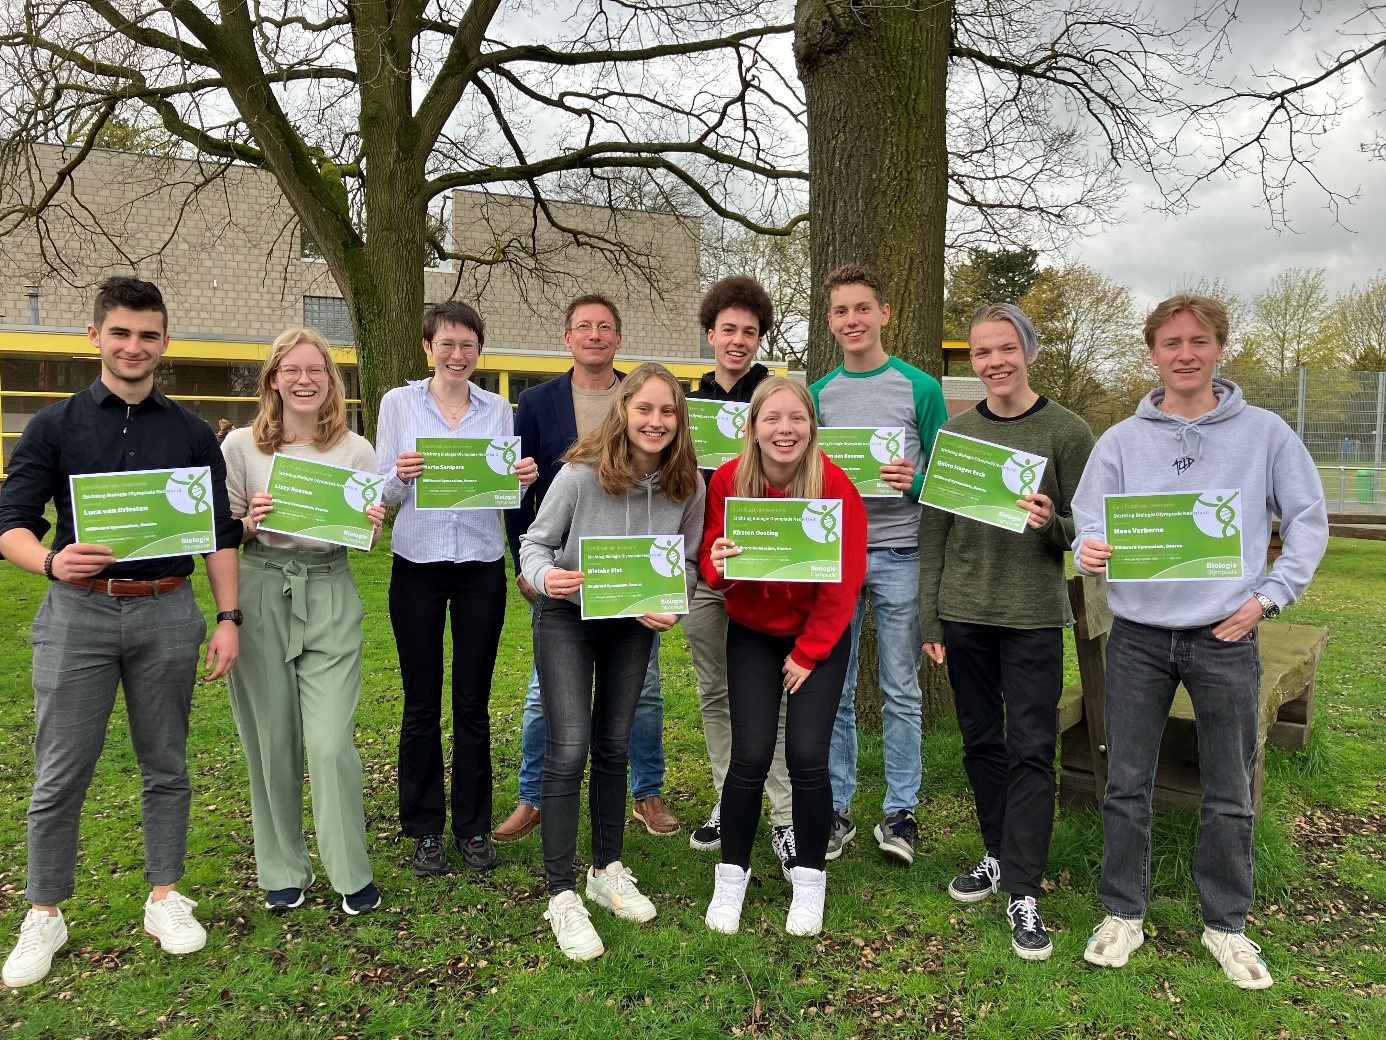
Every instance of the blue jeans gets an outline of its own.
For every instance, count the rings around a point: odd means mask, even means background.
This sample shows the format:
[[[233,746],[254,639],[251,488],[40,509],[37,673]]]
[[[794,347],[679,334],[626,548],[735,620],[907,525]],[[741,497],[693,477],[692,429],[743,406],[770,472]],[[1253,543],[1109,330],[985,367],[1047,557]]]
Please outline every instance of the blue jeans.
[[[573,889],[581,785],[591,749],[591,775],[588,789],[592,866],[600,870],[621,857],[625,819],[627,755],[635,712],[654,634],[633,618],[582,621],[578,605],[566,601],[543,598],[534,617],[533,634],[547,725],[546,761],[543,774],[541,830],[547,889],[550,896]]]
[[[630,785],[632,797],[637,800],[661,793],[665,771],[665,760],[662,742],[663,708],[659,662],[660,636],[655,633],[631,735],[629,753]],[[518,801],[536,807],[540,806],[547,734],[536,666],[532,670],[522,712],[522,754],[519,775]]]
[[[1203,800],[1193,871],[1206,926],[1217,931],[1242,932],[1253,895],[1253,816],[1250,787],[1258,756],[1261,666],[1256,631],[1236,643],[1217,640],[1209,627],[1185,630],[1162,629],[1115,618],[1107,648],[1106,719],[1109,765],[1103,811],[1104,853],[1099,895],[1109,915],[1132,919],[1144,917],[1150,896],[1151,798],[1163,731],[1177,685],[1182,681],[1190,695],[1196,719]]]
[[[886,789],[883,807],[885,813],[915,809],[921,784],[922,694],[917,677],[922,663],[922,635],[918,607],[919,553],[917,547],[908,549],[873,548],[868,550],[866,579],[851,626],[851,652],[832,737],[829,764],[835,811],[848,812],[857,787],[857,741],[855,695],[858,670],[858,643],[869,596],[875,619],[881,690]]]

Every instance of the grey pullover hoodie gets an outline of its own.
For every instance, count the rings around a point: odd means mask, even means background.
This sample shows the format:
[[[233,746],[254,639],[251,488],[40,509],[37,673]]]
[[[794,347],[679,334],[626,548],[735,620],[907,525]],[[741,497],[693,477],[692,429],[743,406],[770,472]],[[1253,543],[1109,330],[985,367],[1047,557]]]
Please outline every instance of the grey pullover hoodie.
[[[685,575],[690,599],[697,579],[696,557],[702,533],[706,488],[700,480],[695,494],[684,502],[673,501],[660,492],[658,472],[636,481],[624,496],[611,496],[600,486],[595,466],[571,462],[561,468],[544,498],[536,518],[520,539],[519,562],[524,577],[542,594],[547,573],[554,568],[579,571],[579,538],[630,535],[684,535]],[[580,604],[581,589],[571,600]]]
[[[1304,593],[1327,546],[1328,529],[1324,494],[1312,457],[1290,427],[1275,413],[1246,404],[1239,386],[1219,377],[1212,385],[1219,402],[1213,410],[1192,420],[1160,410],[1165,388],[1157,388],[1141,402],[1135,415],[1110,428],[1096,443],[1073,499],[1075,561],[1079,548],[1086,539],[1106,542],[1104,496],[1233,488],[1241,490],[1243,578],[1234,580],[1120,582],[1109,585],[1109,602],[1115,615],[1145,625],[1173,629],[1189,629],[1215,624],[1239,609],[1257,592],[1286,607]],[[1280,517],[1284,549],[1268,575],[1265,567],[1272,515]]]

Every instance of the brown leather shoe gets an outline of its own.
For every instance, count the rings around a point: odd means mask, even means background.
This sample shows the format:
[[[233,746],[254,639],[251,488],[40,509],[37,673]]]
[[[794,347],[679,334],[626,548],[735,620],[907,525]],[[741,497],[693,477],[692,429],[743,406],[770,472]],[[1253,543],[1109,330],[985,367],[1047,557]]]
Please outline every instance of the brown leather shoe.
[[[538,827],[540,822],[540,809],[521,801],[506,820],[492,831],[491,838],[493,842],[504,843],[517,841],[525,837]]]
[[[632,809],[633,817],[643,823],[648,832],[655,836],[667,836],[677,833],[681,827],[680,821],[673,815],[660,795],[655,795],[633,802]]]

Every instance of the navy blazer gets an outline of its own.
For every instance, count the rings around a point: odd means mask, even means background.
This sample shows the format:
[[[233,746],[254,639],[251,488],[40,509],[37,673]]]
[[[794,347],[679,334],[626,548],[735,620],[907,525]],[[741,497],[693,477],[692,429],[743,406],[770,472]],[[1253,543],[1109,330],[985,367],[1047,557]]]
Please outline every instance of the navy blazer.
[[[520,537],[526,532],[536,516],[543,498],[562,465],[561,458],[578,438],[572,392],[572,368],[565,373],[521,392],[514,430],[521,440],[521,458],[534,457],[538,467],[538,478],[523,494],[520,508],[505,511],[505,521],[510,549],[517,574],[519,570],[518,557]],[[616,371],[617,380],[625,375]]]

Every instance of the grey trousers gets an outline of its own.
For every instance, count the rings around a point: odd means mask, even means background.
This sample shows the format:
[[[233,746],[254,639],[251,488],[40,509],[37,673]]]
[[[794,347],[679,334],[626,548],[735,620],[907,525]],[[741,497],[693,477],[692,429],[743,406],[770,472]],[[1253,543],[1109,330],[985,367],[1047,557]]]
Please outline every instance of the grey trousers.
[[[206,625],[188,582],[167,594],[145,597],[115,597],[54,582],[35,617],[31,631],[36,722],[34,787],[27,816],[28,866],[26,896],[32,904],[52,905],[74,894],[80,814],[104,741],[118,686],[124,690],[131,741],[141,773],[146,882],[151,885],[174,884],[183,874],[192,793],[185,752],[193,690]]]
[[[695,670],[706,744],[715,787],[720,801],[731,758],[732,730],[728,693],[726,637],[727,625],[723,592],[712,588],[700,578],[683,624]],[[770,818],[774,826],[792,825],[792,795],[784,747],[787,697],[781,703],[774,753],[764,788],[770,804]]]

